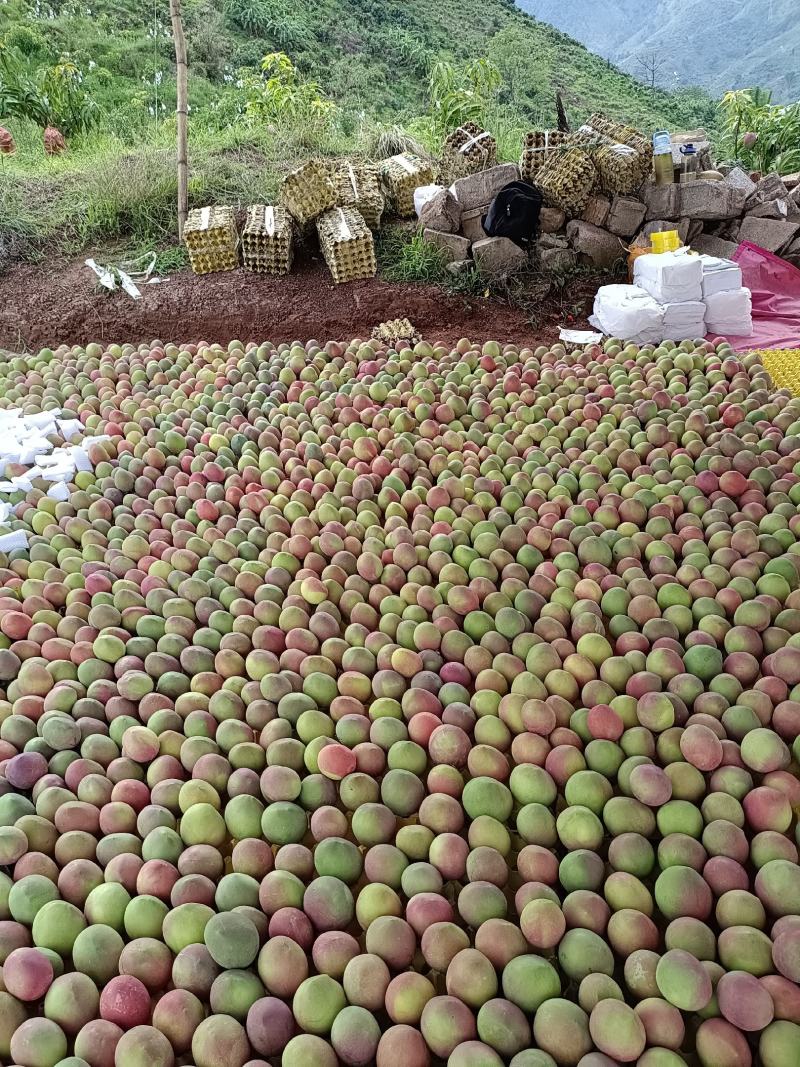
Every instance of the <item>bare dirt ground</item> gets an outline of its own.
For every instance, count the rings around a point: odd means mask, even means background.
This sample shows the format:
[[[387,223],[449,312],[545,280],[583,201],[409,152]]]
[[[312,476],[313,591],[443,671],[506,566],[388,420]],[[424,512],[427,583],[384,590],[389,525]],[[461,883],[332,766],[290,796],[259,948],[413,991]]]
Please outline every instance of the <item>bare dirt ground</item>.
[[[375,326],[385,320],[408,317],[425,339],[454,345],[462,336],[478,342],[493,340],[522,344],[549,343],[557,338],[560,325],[583,326],[599,281],[583,277],[539,298],[533,295],[524,301],[524,308],[501,297],[446,292],[436,285],[395,284],[379,278],[334,287],[323,263],[311,259],[285,278],[271,278],[239,270],[196,277],[188,269],[173,274],[163,283],[144,286],[139,302],[122,292],[109,293],[95,284],[95,278],[82,261],[49,261],[38,264],[20,264],[0,275],[0,346],[15,351],[30,351],[61,344],[112,343],[160,341],[226,343],[232,339],[281,342],[343,340],[369,336]]]

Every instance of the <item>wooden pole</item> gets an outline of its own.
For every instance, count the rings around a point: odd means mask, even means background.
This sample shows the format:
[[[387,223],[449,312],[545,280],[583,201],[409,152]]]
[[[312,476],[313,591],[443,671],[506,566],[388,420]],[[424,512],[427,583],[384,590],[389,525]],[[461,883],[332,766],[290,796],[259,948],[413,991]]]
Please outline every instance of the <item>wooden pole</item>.
[[[183,231],[188,212],[188,73],[186,43],[183,28],[180,0],[170,0],[170,12],[175,51],[177,79],[177,128],[178,232],[179,240],[183,240]]]

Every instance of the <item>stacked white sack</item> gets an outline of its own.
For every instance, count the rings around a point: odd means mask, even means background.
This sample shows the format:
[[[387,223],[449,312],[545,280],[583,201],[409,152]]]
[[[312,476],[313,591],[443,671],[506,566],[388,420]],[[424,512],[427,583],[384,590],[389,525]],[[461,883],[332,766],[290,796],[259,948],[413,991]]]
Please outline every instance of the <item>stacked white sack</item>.
[[[745,287],[739,289],[711,294],[706,300],[706,326],[709,333],[733,337],[749,336],[753,333],[751,291]]]
[[[742,286],[742,275],[741,268],[733,261],[707,255],[701,255],[703,276],[702,281],[702,294],[704,299],[717,293],[739,290]]]
[[[596,294],[594,305],[594,313],[589,320],[590,324],[608,335],[638,344],[658,343],[664,339],[664,309],[650,296],[637,286],[631,285],[614,284],[601,287]]]
[[[684,340],[691,340],[704,337],[707,332],[705,322],[706,306],[701,300],[677,303],[670,303],[663,305],[664,316],[663,321],[664,334],[662,338],[678,342]]]
[[[642,288],[660,304],[671,304],[702,301],[702,291],[703,269],[700,257],[690,255],[687,249],[681,249],[675,252],[643,255],[636,259],[634,265],[634,283]]]

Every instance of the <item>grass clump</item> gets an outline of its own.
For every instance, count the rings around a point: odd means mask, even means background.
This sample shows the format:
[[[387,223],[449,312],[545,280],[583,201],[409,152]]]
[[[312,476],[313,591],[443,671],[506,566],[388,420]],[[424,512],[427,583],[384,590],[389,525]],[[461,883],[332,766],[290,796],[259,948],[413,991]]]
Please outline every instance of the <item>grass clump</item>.
[[[380,237],[377,248],[378,265],[382,275],[389,281],[400,283],[441,283],[449,277],[446,268],[448,260],[445,252],[423,238],[421,234],[411,232],[406,228],[398,226],[387,229]]]

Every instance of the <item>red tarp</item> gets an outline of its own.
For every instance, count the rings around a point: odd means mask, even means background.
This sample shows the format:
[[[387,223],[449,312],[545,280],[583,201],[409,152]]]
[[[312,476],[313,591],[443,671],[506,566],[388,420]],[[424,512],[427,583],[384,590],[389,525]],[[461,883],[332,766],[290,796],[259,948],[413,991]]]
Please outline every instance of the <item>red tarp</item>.
[[[800,348],[800,270],[769,252],[749,242],[743,242],[731,257],[742,269],[743,285],[751,290],[753,309],[753,334],[748,337],[734,337],[729,339],[734,350]]]

